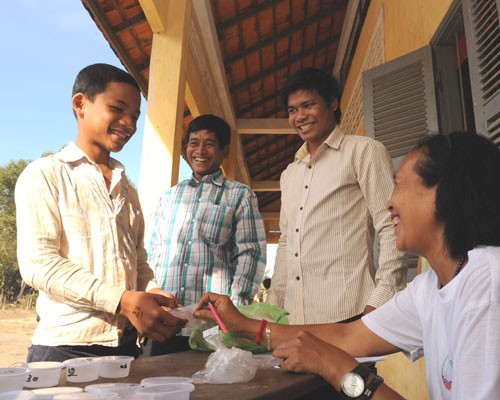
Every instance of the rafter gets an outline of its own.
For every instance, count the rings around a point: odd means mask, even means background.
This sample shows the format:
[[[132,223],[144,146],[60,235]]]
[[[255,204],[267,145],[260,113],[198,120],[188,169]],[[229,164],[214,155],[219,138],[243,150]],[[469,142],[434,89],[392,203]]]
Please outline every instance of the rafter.
[[[268,75],[273,74],[280,70],[280,69],[288,67],[295,62],[301,61],[308,56],[323,49],[333,45],[339,42],[340,36],[336,36],[335,38],[326,40],[307,50],[303,52],[299,53],[292,57],[287,58],[286,60],[276,65],[275,67],[265,70],[258,74],[252,77],[245,80],[245,81],[231,87],[231,93],[235,93],[242,89],[246,89],[252,84],[261,80]]]
[[[143,94],[147,99],[148,83],[140,72],[125,46],[116,35],[113,27],[109,22],[98,1],[99,0],[82,0],[82,2],[94,21],[110,44],[121,61],[126,68],[135,78],[139,85]]]
[[[265,47],[274,43],[281,39],[291,35],[296,32],[299,31],[312,24],[320,22],[324,18],[330,17],[336,13],[340,9],[345,9],[348,0],[343,0],[342,2],[338,3],[321,13],[305,19],[300,23],[291,25],[291,27],[276,34],[269,38],[259,42],[243,51],[239,51],[235,56],[227,57],[224,61],[225,65],[230,65],[235,62],[246,57],[246,56],[260,50]]]

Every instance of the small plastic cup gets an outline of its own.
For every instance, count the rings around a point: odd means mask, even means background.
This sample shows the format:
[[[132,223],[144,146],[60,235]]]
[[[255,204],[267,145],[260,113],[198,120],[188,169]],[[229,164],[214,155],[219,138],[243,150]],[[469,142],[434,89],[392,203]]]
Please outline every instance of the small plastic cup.
[[[129,376],[131,363],[134,358],[130,356],[104,356],[98,358],[101,360],[100,373],[99,371],[100,377],[109,378],[121,378]]]
[[[23,387],[32,388],[38,388],[56,386],[59,384],[60,377],[60,373],[64,363],[52,361],[41,361],[39,362],[32,362],[25,364],[27,365],[28,373]]]
[[[158,377],[153,377],[145,378],[141,380],[141,386],[145,387],[163,385],[174,384],[187,383],[192,384],[192,378],[188,377],[163,376]]]
[[[112,392],[116,393],[121,396],[129,395],[134,394],[136,390],[141,388],[140,384],[121,382],[117,382],[113,383],[105,383],[89,385],[84,388],[85,392],[94,393],[107,393]]]
[[[88,382],[96,380],[99,378],[99,374],[101,362],[100,358],[96,357],[84,357],[80,358],[69,359],[63,362],[63,363],[66,368],[66,382]]]
[[[11,391],[22,390],[28,373],[26,368],[0,368],[0,392],[7,392]]]
[[[51,387],[49,388],[32,389],[32,393],[36,395],[36,400],[52,400],[54,396],[62,394],[68,394],[79,393],[83,392],[83,389],[76,387]]]
[[[151,396],[151,399],[187,400],[189,400],[190,394],[195,388],[193,384],[187,383],[181,383],[177,384],[158,385],[145,387],[136,391],[136,394],[144,396],[144,395]]]

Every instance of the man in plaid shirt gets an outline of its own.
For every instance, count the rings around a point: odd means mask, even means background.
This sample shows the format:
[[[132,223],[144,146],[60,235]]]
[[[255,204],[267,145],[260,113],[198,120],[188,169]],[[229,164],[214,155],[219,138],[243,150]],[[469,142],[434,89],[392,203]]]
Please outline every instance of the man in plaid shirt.
[[[186,306],[197,303],[206,292],[214,292],[228,295],[235,304],[250,304],[262,280],[266,261],[266,240],[263,222],[258,209],[257,198],[248,186],[225,178],[220,168],[222,161],[229,153],[230,127],[224,120],[216,116],[207,114],[195,118],[188,126],[185,139],[186,157],[193,172],[192,178],[181,182],[171,188],[160,198],[149,224],[150,238],[148,255],[150,265],[160,286],[174,295],[178,302]],[[145,348],[144,354],[156,355],[189,349],[187,338],[178,337],[166,343],[154,342]]]

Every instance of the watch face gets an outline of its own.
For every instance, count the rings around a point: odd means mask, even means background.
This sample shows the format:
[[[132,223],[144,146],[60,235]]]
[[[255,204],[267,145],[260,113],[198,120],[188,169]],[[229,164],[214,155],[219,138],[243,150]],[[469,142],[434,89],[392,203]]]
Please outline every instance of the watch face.
[[[344,375],[341,381],[341,387],[343,392],[348,396],[354,398],[361,396],[363,394],[365,387],[364,379],[360,375],[351,372]]]

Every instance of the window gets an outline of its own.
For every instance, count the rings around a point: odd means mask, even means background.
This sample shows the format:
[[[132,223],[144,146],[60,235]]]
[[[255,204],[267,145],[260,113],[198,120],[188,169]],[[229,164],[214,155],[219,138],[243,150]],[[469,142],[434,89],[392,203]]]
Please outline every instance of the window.
[[[486,135],[500,146],[500,51],[499,0],[456,0],[452,4],[429,46],[369,70],[363,74],[365,124],[365,134],[373,137],[385,144],[395,163],[425,135],[439,132],[448,133],[454,130],[466,130]]]

